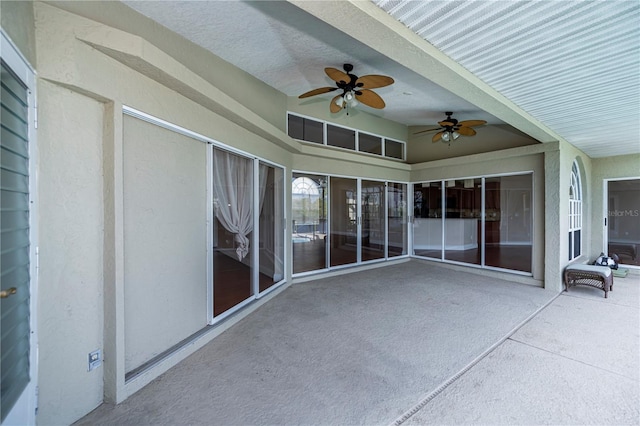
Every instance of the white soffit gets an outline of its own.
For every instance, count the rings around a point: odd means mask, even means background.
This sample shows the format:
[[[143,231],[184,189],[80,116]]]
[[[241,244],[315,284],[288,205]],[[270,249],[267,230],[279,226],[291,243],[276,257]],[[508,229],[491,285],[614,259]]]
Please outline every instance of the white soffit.
[[[378,6],[534,117],[590,156],[597,157],[640,153],[640,0],[576,1],[559,0],[541,1],[512,1],[372,0]]]

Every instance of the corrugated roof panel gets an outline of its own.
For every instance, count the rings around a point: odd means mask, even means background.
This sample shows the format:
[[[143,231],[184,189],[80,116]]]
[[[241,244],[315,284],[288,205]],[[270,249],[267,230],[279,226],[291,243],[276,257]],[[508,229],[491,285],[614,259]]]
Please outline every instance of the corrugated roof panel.
[[[640,151],[640,2],[635,0],[583,1],[511,1],[371,0],[377,5],[540,121],[591,156],[614,155]],[[623,123],[623,131],[612,132],[608,123]]]

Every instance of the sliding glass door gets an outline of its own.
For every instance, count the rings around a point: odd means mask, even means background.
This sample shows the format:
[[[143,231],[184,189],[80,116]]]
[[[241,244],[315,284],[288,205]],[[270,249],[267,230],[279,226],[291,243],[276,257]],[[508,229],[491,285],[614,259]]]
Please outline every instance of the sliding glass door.
[[[387,184],[387,232],[388,240],[387,247],[388,257],[394,257],[408,255],[408,247],[407,210],[408,206],[407,201],[407,185],[400,183],[390,183]]]
[[[440,259],[442,256],[443,217],[442,206],[442,182],[429,182],[414,184],[413,201],[414,218],[413,223],[413,251],[415,255],[424,257]]]
[[[529,173],[518,175],[463,179],[420,183],[414,184],[414,196],[413,253],[418,256],[485,267],[505,269],[527,273],[532,273],[533,226],[532,209],[533,175]]]
[[[631,179],[627,180],[614,180],[606,182],[607,200],[607,251],[608,255],[617,254],[621,264],[636,267],[640,266],[640,179]]]
[[[254,203],[253,184],[253,160],[214,147],[213,154],[213,201],[214,209],[213,248],[214,277],[213,288],[213,309],[214,317],[221,314],[253,296],[252,275],[253,264],[250,243],[253,237],[253,207]]]
[[[328,268],[327,261],[327,208],[328,204],[327,193],[327,177],[301,173],[293,173],[292,178],[292,234],[293,274],[324,269]]]
[[[386,194],[384,182],[362,180],[361,185],[360,204],[361,216],[361,260],[364,261],[385,258],[385,240],[386,236],[385,217]]]
[[[284,280],[284,169],[218,148],[213,148],[212,194],[213,198],[213,316],[216,317],[254,298],[262,292]]]
[[[407,184],[343,177],[325,176],[293,172],[292,177],[292,225],[293,273],[297,274],[364,262],[381,260],[408,254],[407,206]]]
[[[498,268],[527,272],[532,272],[532,174],[507,176],[487,178],[486,184],[485,251],[485,265]]]
[[[482,179],[465,179],[463,180],[450,180],[445,182],[445,230],[444,234],[445,248],[445,259],[453,261],[479,265],[481,264],[480,250],[481,208]]]
[[[355,263],[358,261],[358,192],[357,179],[337,177],[330,177],[330,215],[331,219],[330,230],[330,266],[336,266]]]
[[[263,292],[284,279],[284,197],[283,193],[284,177],[284,169],[260,162],[259,167],[259,239],[258,243],[259,251],[259,291]]]

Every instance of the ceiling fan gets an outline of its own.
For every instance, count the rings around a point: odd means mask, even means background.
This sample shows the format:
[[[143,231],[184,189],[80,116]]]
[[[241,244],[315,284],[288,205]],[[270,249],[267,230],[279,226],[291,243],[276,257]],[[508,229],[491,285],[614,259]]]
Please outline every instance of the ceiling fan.
[[[335,82],[337,87],[324,87],[312,90],[302,94],[299,98],[305,98],[341,89],[342,93],[336,96],[331,101],[329,110],[333,113],[338,113],[342,108],[355,107],[359,102],[373,108],[381,109],[385,107],[385,103],[381,97],[370,89],[384,87],[395,82],[391,77],[380,75],[367,75],[359,77],[351,73],[353,66],[352,64],[343,64],[344,72],[337,69],[328,67],[324,69],[325,73]]]
[[[454,112],[445,112],[448,118],[438,123],[440,127],[431,128],[414,133],[414,135],[437,130],[439,131],[432,137],[432,142],[437,142],[442,139],[445,142],[450,142],[456,139],[461,135],[468,136],[472,136],[476,134],[476,132],[472,127],[478,126],[486,124],[486,120],[467,120],[458,122],[458,120],[451,117]]]

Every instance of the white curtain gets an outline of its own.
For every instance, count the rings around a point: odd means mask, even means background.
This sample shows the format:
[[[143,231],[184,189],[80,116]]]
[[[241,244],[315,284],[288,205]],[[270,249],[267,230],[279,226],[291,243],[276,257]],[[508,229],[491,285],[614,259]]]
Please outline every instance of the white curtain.
[[[213,186],[216,216],[225,229],[234,234],[234,238],[236,245],[236,254],[240,262],[245,258],[249,252],[250,241],[248,235],[253,229],[253,161],[225,151],[214,149],[213,176],[214,182]],[[266,184],[264,173],[260,173],[260,184],[259,193],[261,206],[263,201]]]

